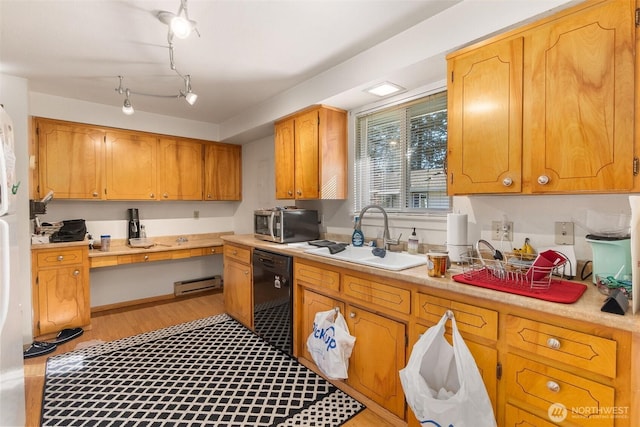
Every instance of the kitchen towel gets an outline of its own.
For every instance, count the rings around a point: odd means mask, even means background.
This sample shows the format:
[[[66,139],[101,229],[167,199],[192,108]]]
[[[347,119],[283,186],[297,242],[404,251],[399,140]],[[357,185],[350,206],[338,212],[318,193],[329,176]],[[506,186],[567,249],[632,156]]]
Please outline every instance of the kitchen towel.
[[[635,314],[640,308],[640,297],[638,299],[640,287],[640,223],[640,196],[631,195],[629,198],[631,209],[631,232],[630,236],[631,244],[632,280],[632,313]]]
[[[466,214],[461,214],[449,213],[447,216],[447,232],[446,243],[449,245],[467,245],[467,223],[468,223]]]

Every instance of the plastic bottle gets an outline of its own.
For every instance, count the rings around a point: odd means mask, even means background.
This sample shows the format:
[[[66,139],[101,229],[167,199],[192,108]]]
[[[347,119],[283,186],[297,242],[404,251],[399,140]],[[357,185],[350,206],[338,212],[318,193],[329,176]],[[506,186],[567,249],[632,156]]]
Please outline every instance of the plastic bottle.
[[[140,238],[144,238],[143,239],[147,237],[145,225],[141,224],[140,227]]]
[[[408,242],[407,249],[409,254],[418,254],[419,240],[416,233],[415,228],[413,228],[413,231],[411,235],[408,240]]]
[[[355,246],[359,247],[363,246],[364,242],[364,236],[361,230],[357,228],[358,221],[359,217],[356,217],[355,220],[354,230],[352,236],[352,245]]]

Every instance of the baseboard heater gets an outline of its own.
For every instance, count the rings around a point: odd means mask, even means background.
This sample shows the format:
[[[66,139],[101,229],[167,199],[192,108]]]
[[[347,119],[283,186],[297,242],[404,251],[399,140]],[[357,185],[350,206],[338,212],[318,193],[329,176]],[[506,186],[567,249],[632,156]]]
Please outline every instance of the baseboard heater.
[[[205,291],[222,288],[222,278],[219,274],[215,276],[182,281],[174,282],[174,292],[175,296],[182,296]]]

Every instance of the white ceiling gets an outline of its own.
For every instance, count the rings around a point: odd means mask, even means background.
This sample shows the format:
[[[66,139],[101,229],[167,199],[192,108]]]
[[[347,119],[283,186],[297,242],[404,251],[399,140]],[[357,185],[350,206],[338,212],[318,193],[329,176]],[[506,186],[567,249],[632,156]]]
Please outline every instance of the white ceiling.
[[[189,17],[197,22],[201,37],[193,34],[187,39],[174,39],[175,63],[180,73],[191,75],[193,91],[199,95],[197,103],[191,107],[182,99],[168,99],[131,95],[135,110],[217,124],[228,123],[231,130],[243,114],[295,92],[304,92],[310,103],[330,101],[333,105],[347,109],[374,102],[378,99],[362,92],[363,85],[389,78],[410,90],[445,77],[444,51],[439,49],[437,57],[402,59],[397,68],[390,64],[381,65],[379,47],[385,44],[394,49],[398,58],[402,57],[402,47],[388,43],[431,17],[456,6],[461,0],[188,0]],[[167,46],[167,27],[155,17],[159,10],[178,12],[180,0],[0,0],[0,73],[29,79],[29,91],[121,107],[124,97],[117,93],[118,75],[124,76],[124,86],[135,92],[159,94],[176,94],[185,84],[169,67],[169,52]],[[334,88],[324,90],[322,76],[329,72]],[[455,39],[461,28],[443,27],[439,31],[452,31],[447,37]],[[526,15],[522,6],[537,3],[532,0],[522,1],[513,10]],[[536,0],[554,6],[568,0]],[[366,54],[377,55],[376,61],[366,61]],[[256,128],[266,121],[254,118]],[[352,59],[364,56],[364,60],[357,63]],[[501,21],[493,16],[488,21]]]

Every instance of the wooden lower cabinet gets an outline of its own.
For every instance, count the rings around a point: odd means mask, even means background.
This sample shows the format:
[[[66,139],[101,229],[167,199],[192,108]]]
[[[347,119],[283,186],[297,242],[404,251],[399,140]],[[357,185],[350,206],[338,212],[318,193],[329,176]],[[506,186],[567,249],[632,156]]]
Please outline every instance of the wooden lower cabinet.
[[[33,333],[35,337],[58,332],[66,328],[82,327],[90,325],[90,297],[88,247],[84,245],[71,247],[48,249],[32,249],[33,260],[32,269],[33,329]]]
[[[356,339],[349,365],[349,378],[337,385],[343,384],[361,393],[412,427],[421,426],[406,403],[398,374],[409,359],[413,345],[429,327],[435,325],[448,310],[453,312],[460,332],[475,360],[492,403],[498,427],[545,427],[555,425],[567,427],[640,427],[637,405],[637,350],[639,338],[630,332],[509,304],[480,299],[431,286],[426,286],[296,257],[294,263],[294,356],[313,362],[306,350],[306,339],[312,329],[315,313],[339,307],[343,312],[351,333]],[[451,342],[451,328],[448,322],[446,336]]]
[[[350,333],[357,338],[354,347],[350,360],[347,383],[399,417],[404,419],[405,403],[403,391],[399,376],[399,370],[405,366],[406,324],[368,310],[355,307],[351,305],[347,307],[347,314],[346,318]]]
[[[252,280],[251,249],[242,246],[224,245],[223,272],[224,282],[223,289],[225,312],[249,328],[253,329],[253,303]]]

